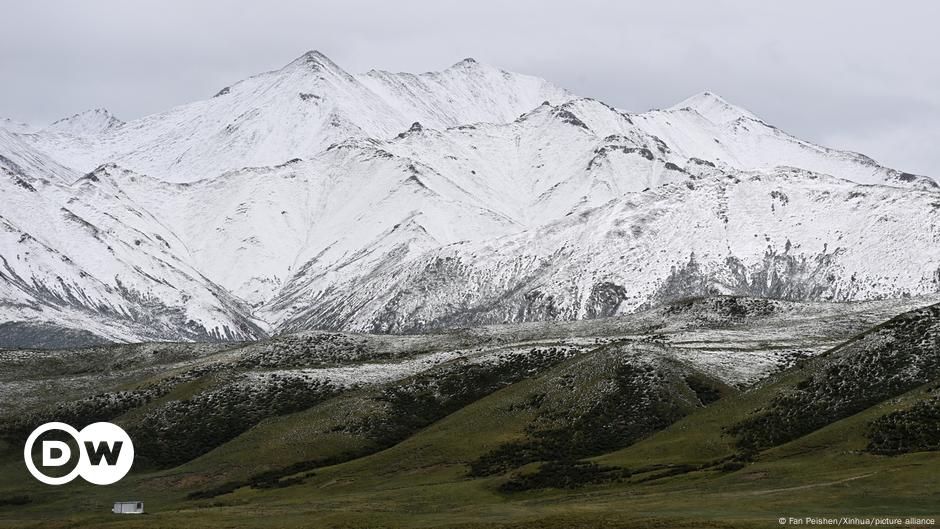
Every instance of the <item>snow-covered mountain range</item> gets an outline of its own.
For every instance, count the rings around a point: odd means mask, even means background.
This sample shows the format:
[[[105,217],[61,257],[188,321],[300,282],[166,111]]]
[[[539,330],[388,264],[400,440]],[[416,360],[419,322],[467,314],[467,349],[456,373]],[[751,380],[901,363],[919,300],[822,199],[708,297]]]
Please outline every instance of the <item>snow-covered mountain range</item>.
[[[101,109],[76,114],[44,128],[0,120],[0,320],[9,334],[40,325],[83,330],[108,340],[247,339],[284,331],[317,328],[398,332],[486,323],[585,318],[616,314],[690,295],[732,293],[792,299],[852,300],[940,293],[940,189],[933,179],[889,169],[862,155],[824,148],[795,138],[707,91],[667,109],[634,114],[573,94],[546,81],[466,59],[441,72],[349,74],[319,52],[308,52],[282,68],[235,83],[208,99],[125,123]]]

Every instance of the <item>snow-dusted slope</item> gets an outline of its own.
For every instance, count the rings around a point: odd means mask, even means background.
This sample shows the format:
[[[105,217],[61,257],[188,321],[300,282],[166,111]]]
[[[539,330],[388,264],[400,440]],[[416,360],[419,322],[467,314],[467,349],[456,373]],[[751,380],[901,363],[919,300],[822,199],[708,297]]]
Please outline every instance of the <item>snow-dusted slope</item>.
[[[48,323],[92,331],[99,336],[119,340],[159,339],[252,338],[265,334],[248,316],[242,304],[187,263],[186,244],[108,181],[92,174],[70,185],[32,178],[15,166],[0,162],[0,293],[3,320],[35,324]]]
[[[626,192],[638,191],[667,182],[682,180],[706,167],[691,161],[681,153],[671,151],[655,138],[636,128],[628,115],[591,99],[576,99],[557,105],[543,104],[508,124],[480,124],[457,127],[442,131],[426,129],[412,130],[385,143],[384,148],[398,155],[420,160],[434,176],[432,182],[445,179],[460,187],[470,197],[527,227],[535,226],[560,217],[577,209],[601,204]]]
[[[492,322],[582,318],[623,312],[687,295],[718,292],[798,299],[854,300],[940,292],[940,196],[935,181],[886,168],[861,155],[827,149],[796,139],[707,91],[669,109],[633,114],[569,93],[541,79],[507,72],[467,59],[443,71],[416,75],[375,71],[353,76],[319,53],[308,52],[283,68],[230,85],[211,98],[123,124],[104,110],[83,112],[41,130],[13,123],[0,127],[0,320],[58,325],[117,340],[249,338],[269,332],[319,327],[391,331]]]
[[[69,167],[63,166],[45,153],[35,148],[20,135],[0,127],[0,165],[15,174],[17,178],[31,180],[35,179],[44,180],[50,180],[65,183],[71,182],[80,177],[81,173]]]
[[[24,123],[8,118],[0,118],[0,129],[4,129],[12,132],[23,133],[33,132],[35,129],[28,124]]]
[[[846,300],[930,294],[940,290],[940,197],[936,193],[861,185],[795,169],[779,169],[770,173],[714,174],[637,193],[532,230],[493,240],[451,245],[344,283],[335,284],[298,304],[273,306],[273,320],[285,328],[334,327],[375,331],[408,331],[439,327],[551,319],[575,319],[621,313],[684,297],[720,293],[789,299]]]
[[[426,187],[421,170],[411,161],[376,148],[372,142],[352,141],[332,148],[314,161],[295,161],[275,167],[249,169],[228,173],[219,178],[188,184],[169,184],[112,168],[104,168],[135,202],[165,220],[164,224],[185,240],[194,266],[224,287],[253,305],[272,300],[286,281],[301,268],[309,271],[339,264],[356,270],[370,254],[389,259],[389,253],[411,253],[432,249],[457,240],[491,236],[510,232],[511,221],[481,206],[454,199]]]

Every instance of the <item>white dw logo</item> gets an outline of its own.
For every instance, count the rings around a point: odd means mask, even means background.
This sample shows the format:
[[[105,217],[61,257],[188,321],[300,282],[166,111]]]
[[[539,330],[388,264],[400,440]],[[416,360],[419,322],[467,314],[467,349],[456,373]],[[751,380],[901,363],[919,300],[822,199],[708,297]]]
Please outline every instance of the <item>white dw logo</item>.
[[[48,485],[59,485],[67,483],[80,476],[90,483],[98,485],[110,485],[122,479],[129,471],[133,463],[134,455],[133,444],[125,431],[114,423],[100,422],[88,425],[80,431],[64,423],[58,422],[51,422],[42,425],[31,433],[24,448],[24,458],[27,468],[36,479]],[[67,433],[74,439],[78,449],[78,461],[74,469],[63,476],[51,477],[41,472],[35,465],[32,453],[33,447],[40,435],[53,430],[57,430]],[[61,467],[67,465],[72,459],[72,449],[67,442],[56,440],[43,440],[41,444],[42,467]]]

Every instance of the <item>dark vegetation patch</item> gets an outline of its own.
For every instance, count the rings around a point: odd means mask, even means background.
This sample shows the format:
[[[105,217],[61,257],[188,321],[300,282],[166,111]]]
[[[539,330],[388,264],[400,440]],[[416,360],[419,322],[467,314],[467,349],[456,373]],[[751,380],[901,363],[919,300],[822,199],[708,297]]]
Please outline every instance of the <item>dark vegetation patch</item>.
[[[534,348],[526,353],[510,353],[500,354],[495,361],[478,363],[458,363],[445,366],[417,376],[385,389],[374,399],[384,405],[385,413],[368,417],[345,428],[350,431],[366,437],[383,447],[392,446],[422,428],[493,392],[524,379],[534,376],[548,368],[574,355],[578,351],[571,347],[552,347]]]
[[[663,370],[651,365],[628,363],[617,366],[609,381],[609,389],[589,398],[597,400],[585,413],[570,420],[554,416],[552,410],[542,413],[555,426],[547,427],[534,426],[538,421],[526,427],[526,437],[500,446],[470,463],[469,476],[484,476],[500,474],[536,461],[569,461],[609,452],[628,446],[656,431],[663,429],[688,413],[688,405],[681,404],[668,374]]]
[[[718,296],[723,293],[755,298],[802,301],[822,300],[831,301],[845,301],[846,293],[838,289],[837,281],[844,271],[838,266],[838,258],[846,250],[840,246],[830,250],[824,247],[821,253],[814,254],[795,254],[769,247],[760,263],[747,265],[733,255],[727,256],[722,269],[705,269],[692,253],[687,262],[678,261],[670,270],[669,274],[660,284],[644,308],[671,303],[682,299]],[[717,215],[727,223],[728,219],[725,211],[719,210]]]
[[[21,443],[28,437],[29,433],[41,424],[54,421],[66,423],[80,430],[86,426],[95,422],[108,421],[130,410],[141,406],[151,401],[157,395],[148,391],[122,391],[103,393],[78,400],[58,404],[50,409],[26,414],[0,425],[0,437],[12,443]]]
[[[323,367],[332,366],[360,361],[388,358],[393,355],[386,353],[382,354],[370,351],[364,338],[338,333],[305,333],[277,338],[245,349],[241,358],[234,364],[239,368],[249,369],[256,368]]]
[[[569,347],[542,347],[529,350],[497,355],[495,360],[481,363],[458,362],[441,366],[403,381],[395,382],[376,393],[372,398],[381,405],[378,412],[348,424],[335,428],[371,440],[370,446],[354,453],[346,453],[324,459],[305,462],[253,476],[247,479],[229,482],[191,495],[191,499],[207,498],[227,493],[242,487],[267,488],[288,486],[300,482],[303,478],[280,479],[286,476],[321,466],[336,464],[363,456],[394,445],[430,424],[491,393],[521,380],[535,375],[577,353],[577,349]],[[182,458],[192,458],[195,454],[191,453]],[[215,440],[209,439],[210,444],[216,444]]]
[[[236,382],[200,393],[188,399],[170,402],[150,412],[137,424],[130,427],[128,433],[134,441],[138,460],[144,465],[159,468],[169,468],[191,460],[233,439],[265,418],[288,414],[306,409],[337,394],[339,389],[324,381],[282,377],[271,375],[268,382],[240,384]]]
[[[540,466],[536,472],[527,474],[519,474],[512,477],[497,488],[502,492],[518,492],[530,490],[553,488],[564,489],[578,488],[591,484],[598,484],[616,482],[631,475],[630,471],[619,467],[604,466],[591,462],[581,461],[564,460],[546,462]]]
[[[565,460],[549,461],[541,464],[534,473],[516,473],[498,487],[499,491],[508,493],[551,488],[562,489],[571,489],[591,485],[613,483],[629,480],[633,483],[642,483],[705,470],[726,473],[737,471],[745,467],[750,460],[740,454],[699,464],[654,464],[637,468],[625,468],[598,464],[590,461],[576,460]]]
[[[618,308],[627,297],[627,292],[625,288],[614,283],[608,282],[601,282],[593,285],[591,292],[586,304],[586,317],[589,319],[612,316],[615,315]]]
[[[13,496],[0,497],[0,507],[9,506],[19,506],[26,505],[32,502],[32,498],[28,495],[21,494],[11,495]]]
[[[738,437],[738,447],[748,450],[758,450],[782,444],[866,409],[887,399],[904,393],[940,376],[940,304],[902,314],[816,361],[817,369],[791,389],[786,390],[752,415],[729,428],[728,432]],[[892,434],[891,419],[878,425],[887,436]],[[886,436],[875,445],[890,450],[892,442]]]
[[[940,395],[917,403],[909,409],[893,412],[878,418],[871,423],[867,434],[869,441],[867,451],[878,454],[887,455],[896,455],[913,452],[934,451],[940,451]]]
[[[107,344],[107,340],[89,331],[80,329],[71,329],[50,324],[22,322],[2,322],[0,326],[0,348],[36,348],[53,349],[69,347],[82,347]]]
[[[780,356],[778,357],[776,371],[783,371],[787,369],[795,367],[798,369],[804,368],[811,359],[815,357],[811,350],[787,350],[781,352]]]
[[[338,333],[303,333],[245,346],[234,351],[235,362],[212,362],[124,391],[111,391],[38,408],[34,411],[4,418],[0,423],[0,438],[19,445],[40,424],[53,421],[65,422],[79,429],[94,422],[112,421],[121,423],[135,441],[139,466],[154,468],[167,468],[189,461],[236,437],[265,418],[301,411],[339,393],[341,389],[324,382],[298,376],[267,374],[255,379],[246,377],[246,372],[254,369],[346,365],[356,362],[412,355],[414,351],[397,351],[372,345],[364,338]],[[143,344],[131,346],[98,347],[73,351],[44,352],[38,369],[34,357],[12,355],[3,365],[29,376],[83,375],[122,369],[130,360],[137,366],[154,366],[193,359],[193,351],[183,355],[178,344]],[[539,350],[532,358],[502,366],[506,372],[497,370],[493,376],[505,375],[510,382],[516,379],[511,372],[514,366],[523,372],[548,357],[563,356],[571,352],[553,349],[544,356]],[[192,385],[179,398],[170,393],[184,382]],[[210,354],[215,351],[212,347],[190,345]],[[443,404],[445,414],[459,404],[449,403]],[[463,374],[453,373],[452,385],[456,385]],[[471,377],[466,384],[473,386],[475,379]],[[492,390],[481,385],[480,391]],[[192,390],[201,391],[190,397]]]
[[[682,464],[677,465],[672,465],[662,471],[650,474],[639,479],[637,482],[647,482],[685,474],[703,469],[704,465]]]
[[[685,381],[689,388],[693,390],[701,404],[706,406],[718,400],[723,396],[721,389],[711,381],[700,375],[695,374],[686,377]]]
[[[215,368],[211,366],[203,366],[161,380],[133,390],[108,392],[101,393],[77,400],[61,402],[49,407],[16,416],[0,424],[0,438],[15,444],[24,442],[30,432],[42,424],[49,422],[63,422],[72,426],[79,430],[92,423],[106,421],[111,421],[128,412],[146,405],[152,401],[167,394],[174,386],[205,376]]]
[[[337,464],[364,455],[357,453],[348,453],[331,457],[297,462],[290,465],[255,474],[245,479],[229,481],[212,488],[194,491],[186,495],[188,500],[210,499],[222,495],[230,493],[247,486],[256,489],[263,489],[282,488],[302,483],[307,479],[314,476],[314,469]],[[298,477],[294,475],[304,473]]]
[[[720,324],[733,325],[745,323],[751,319],[762,318],[772,315],[778,308],[778,303],[772,300],[744,298],[732,296],[721,296],[709,298],[687,298],[668,305],[664,308],[664,312],[667,317],[676,316],[686,316],[701,324]]]

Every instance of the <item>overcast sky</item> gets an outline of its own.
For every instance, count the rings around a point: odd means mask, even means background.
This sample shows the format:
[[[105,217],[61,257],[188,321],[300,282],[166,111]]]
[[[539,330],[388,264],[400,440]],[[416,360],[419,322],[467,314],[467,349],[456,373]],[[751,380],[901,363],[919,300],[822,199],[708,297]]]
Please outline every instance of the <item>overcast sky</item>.
[[[506,69],[541,76],[576,92],[633,112],[669,106],[694,93],[709,89],[797,136],[828,146],[860,151],[898,169],[940,177],[940,33],[940,2],[928,1],[654,1],[381,1],[346,1],[322,5],[309,1],[82,1],[2,1],[3,29],[0,33],[0,116],[39,125],[93,107],[105,107],[125,121],[205,97],[246,76],[280,67],[309,49],[318,49],[351,73],[377,69],[418,72],[441,69],[468,56]]]

